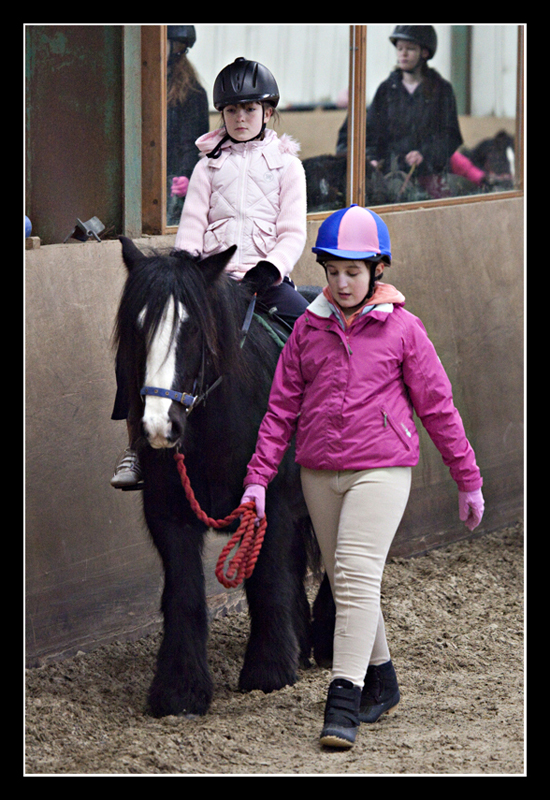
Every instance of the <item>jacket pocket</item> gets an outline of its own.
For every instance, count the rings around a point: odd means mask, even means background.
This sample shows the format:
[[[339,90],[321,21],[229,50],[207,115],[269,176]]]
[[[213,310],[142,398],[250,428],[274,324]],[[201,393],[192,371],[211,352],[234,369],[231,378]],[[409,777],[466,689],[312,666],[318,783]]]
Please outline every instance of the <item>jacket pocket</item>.
[[[380,409],[383,419],[383,424],[386,429],[389,425],[409,452],[412,448],[411,443],[412,437],[412,433],[405,424],[396,422],[388,412],[383,408]]]
[[[210,224],[207,228],[204,234],[204,253],[209,254],[215,252],[222,248],[226,247],[227,233],[229,218],[223,218]]]
[[[266,220],[260,219],[254,219],[252,237],[255,247],[260,255],[265,256],[272,250],[276,242],[276,225]]]

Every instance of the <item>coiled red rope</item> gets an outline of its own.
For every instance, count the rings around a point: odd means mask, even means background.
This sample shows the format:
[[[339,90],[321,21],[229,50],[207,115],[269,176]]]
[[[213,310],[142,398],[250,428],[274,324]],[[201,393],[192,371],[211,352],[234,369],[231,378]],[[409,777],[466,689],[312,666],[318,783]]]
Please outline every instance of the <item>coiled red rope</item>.
[[[184,454],[176,453],[174,457],[181,480],[182,486],[193,511],[202,522],[212,528],[219,529],[226,527],[238,517],[242,518],[238,529],[221,551],[215,570],[216,577],[223,586],[229,588],[235,587],[251,576],[255,567],[263,542],[267,525],[266,517],[260,520],[259,525],[255,524],[256,515],[254,502],[243,503],[224,519],[215,520],[207,516],[200,506],[193,492],[184,462]],[[226,560],[235,546],[239,547],[226,568]]]

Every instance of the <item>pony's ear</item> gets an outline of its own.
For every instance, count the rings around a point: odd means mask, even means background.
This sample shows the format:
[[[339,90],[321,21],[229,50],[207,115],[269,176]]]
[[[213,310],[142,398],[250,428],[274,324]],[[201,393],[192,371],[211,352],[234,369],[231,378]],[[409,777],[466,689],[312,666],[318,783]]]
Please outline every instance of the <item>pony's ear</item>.
[[[143,261],[146,257],[137,247],[132,240],[124,236],[119,236],[119,240],[122,245],[122,254],[125,265],[129,272],[131,271],[134,265],[139,261]]]
[[[233,245],[224,251],[207,257],[198,263],[202,270],[205,270],[206,277],[208,283],[215,281],[224,269],[237,248],[237,245]]]

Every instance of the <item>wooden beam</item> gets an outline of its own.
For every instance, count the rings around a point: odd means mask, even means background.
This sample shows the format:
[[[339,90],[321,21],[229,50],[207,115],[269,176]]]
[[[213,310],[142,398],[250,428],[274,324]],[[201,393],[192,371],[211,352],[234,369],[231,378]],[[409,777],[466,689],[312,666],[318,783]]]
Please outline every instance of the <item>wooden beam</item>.
[[[124,147],[123,152],[123,234],[131,238],[136,238],[142,235],[142,134],[141,115],[142,111],[141,94],[141,26],[125,25],[123,29],[123,134]]]
[[[143,25],[141,38],[142,46],[142,216],[143,232],[150,234],[163,234],[165,229],[166,189],[166,93],[165,85],[166,45],[166,26],[158,25]]]
[[[347,191],[348,205],[354,203],[365,205],[366,137],[366,47],[367,25],[350,25],[349,105],[348,126],[348,154]]]

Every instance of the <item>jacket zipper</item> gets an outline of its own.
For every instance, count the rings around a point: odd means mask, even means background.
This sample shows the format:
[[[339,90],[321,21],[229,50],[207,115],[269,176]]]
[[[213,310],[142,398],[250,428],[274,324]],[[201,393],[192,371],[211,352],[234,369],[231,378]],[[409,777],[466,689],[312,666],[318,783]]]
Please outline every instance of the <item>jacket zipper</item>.
[[[239,194],[238,219],[238,228],[236,237],[238,246],[237,253],[242,253],[243,246],[243,242],[241,241],[246,213],[244,206],[244,201],[246,194],[248,178],[248,164],[250,151],[247,145],[249,143],[245,143],[244,151],[242,156],[244,163],[240,170],[240,174],[239,178],[240,182],[238,194]]]

